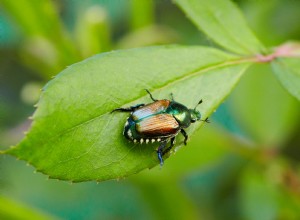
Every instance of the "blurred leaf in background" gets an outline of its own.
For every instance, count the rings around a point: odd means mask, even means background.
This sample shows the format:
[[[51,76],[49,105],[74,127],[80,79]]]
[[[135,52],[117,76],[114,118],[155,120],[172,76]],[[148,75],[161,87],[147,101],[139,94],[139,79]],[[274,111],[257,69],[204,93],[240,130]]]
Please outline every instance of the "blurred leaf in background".
[[[40,212],[36,210],[32,210],[31,206],[29,208],[22,204],[17,203],[11,200],[4,197],[0,196],[0,218],[3,219],[25,219],[40,220],[44,220],[57,219],[55,218]]]
[[[249,70],[229,99],[230,108],[233,116],[238,123],[248,134],[251,139],[266,147],[274,148],[278,148],[286,142],[297,129],[300,118],[300,106],[298,101],[287,93],[281,86],[275,77],[271,73],[271,68],[267,65],[256,65],[249,69]]]
[[[71,36],[67,32],[63,24],[60,20],[57,9],[53,1],[47,0],[40,1],[36,0],[28,2],[29,1],[14,1],[4,0],[0,2],[4,10],[4,16],[9,17],[12,21],[16,23],[23,36],[19,45],[21,50],[19,54],[22,60],[27,66],[31,68],[41,77],[45,79],[48,79],[67,65],[80,60],[78,53],[71,40]]]

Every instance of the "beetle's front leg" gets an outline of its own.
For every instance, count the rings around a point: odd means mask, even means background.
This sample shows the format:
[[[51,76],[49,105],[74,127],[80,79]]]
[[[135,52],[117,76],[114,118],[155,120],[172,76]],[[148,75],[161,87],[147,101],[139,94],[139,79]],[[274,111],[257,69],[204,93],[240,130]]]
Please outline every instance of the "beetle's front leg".
[[[111,111],[111,113],[116,112],[114,111],[128,112],[132,112],[141,107],[145,105],[146,104],[137,104],[137,105],[129,107],[130,108],[117,108]]]
[[[207,123],[210,123],[210,120],[208,118],[207,116],[205,120],[200,120],[205,122]]]
[[[184,137],[184,145],[187,145],[188,136],[186,132],[184,131],[186,130],[181,129],[181,132]]]
[[[163,159],[163,150],[165,147],[167,143],[167,141],[165,141],[161,142],[161,143],[157,150],[157,155],[160,162],[161,167],[162,166],[164,162]]]
[[[162,155],[164,155],[170,151],[173,147],[175,144],[175,137],[174,137],[172,138],[171,139],[171,143],[169,147],[164,151]]]

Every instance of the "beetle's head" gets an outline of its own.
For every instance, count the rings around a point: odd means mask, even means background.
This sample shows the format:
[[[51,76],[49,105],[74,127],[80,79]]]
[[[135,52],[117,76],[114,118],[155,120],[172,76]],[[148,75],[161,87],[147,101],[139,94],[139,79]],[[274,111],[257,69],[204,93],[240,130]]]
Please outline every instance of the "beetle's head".
[[[189,109],[190,114],[191,118],[191,123],[193,123],[197,121],[201,120],[201,113],[197,110],[196,109],[198,105],[202,103],[202,98],[197,104],[194,109]]]
[[[189,109],[190,114],[191,118],[191,123],[193,123],[201,119],[201,114],[198,110],[194,109]]]

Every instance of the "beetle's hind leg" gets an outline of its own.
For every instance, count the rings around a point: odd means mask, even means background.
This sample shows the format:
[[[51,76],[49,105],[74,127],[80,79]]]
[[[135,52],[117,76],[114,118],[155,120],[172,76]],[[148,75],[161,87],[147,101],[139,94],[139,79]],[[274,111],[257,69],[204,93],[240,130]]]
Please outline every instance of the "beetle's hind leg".
[[[187,145],[188,136],[186,132],[184,131],[186,130],[181,129],[181,132],[184,137],[184,145]]]
[[[170,151],[173,147],[175,144],[175,137],[172,137],[171,139],[171,143],[169,147],[164,151],[163,151],[162,155],[164,155]]]
[[[151,99],[153,100],[151,101],[157,101],[157,99],[154,99],[152,95],[148,89],[145,89],[148,94],[149,94]]]
[[[137,105],[129,107],[130,108],[117,108],[111,111],[110,113],[112,113],[116,111],[127,112],[132,112],[141,107],[145,105],[146,104],[137,104]]]
[[[158,147],[157,152],[158,160],[160,161],[160,165],[162,166],[164,162],[163,159],[163,154],[164,156],[163,150],[165,147],[167,143],[166,139],[165,141],[161,142],[160,146]]]

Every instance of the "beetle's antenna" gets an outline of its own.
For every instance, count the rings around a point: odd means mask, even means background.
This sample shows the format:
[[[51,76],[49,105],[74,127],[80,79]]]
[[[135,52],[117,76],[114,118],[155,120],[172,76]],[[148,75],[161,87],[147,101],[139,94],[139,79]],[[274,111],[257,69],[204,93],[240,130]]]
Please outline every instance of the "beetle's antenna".
[[[174,98],[173,93],[170,93],[170,97],[173,102],[174,100]]]
[[[194,110],[196,110],[197,106],[201,104],[203,102],[202,98],[195,107]]]

